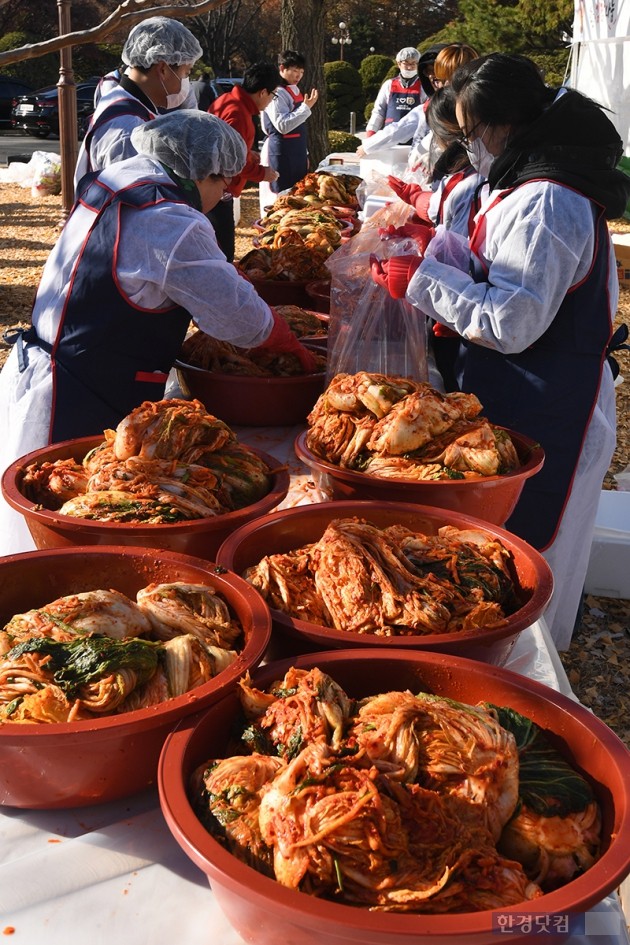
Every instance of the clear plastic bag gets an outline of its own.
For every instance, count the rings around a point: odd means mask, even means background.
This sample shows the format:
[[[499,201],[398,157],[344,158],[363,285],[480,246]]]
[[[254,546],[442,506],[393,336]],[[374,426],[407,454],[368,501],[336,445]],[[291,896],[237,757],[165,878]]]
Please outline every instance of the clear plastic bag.
[[[383,240],[378,229],[392,225],[396,227],[403,225],[413,213],[413,208],[398,200],[393,204],[381,209],[366,221],[358,234],[335,252],[327,264],[331,272],[331,301],[328,340],[328,381],[337,374],[364,371],[405,376],[422,381],[428,380],[426,318],[405,300],[393,300],[384,289],[373,282],[370,270],[370,256],[374,254],[383,259],[398,255],[418,254],[414,240],[398,238]]]
[[[43,152],[35,151],[32,156],[30,163],[34,170],[31,189],[32,197],[61,194],[61,160],[59,155],[51,152]]]

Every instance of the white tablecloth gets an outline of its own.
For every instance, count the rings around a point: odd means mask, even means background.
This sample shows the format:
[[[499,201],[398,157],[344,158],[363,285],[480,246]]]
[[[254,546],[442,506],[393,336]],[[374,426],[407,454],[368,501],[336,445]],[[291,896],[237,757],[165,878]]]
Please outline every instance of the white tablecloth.
[[[226,922],[202,873],[188,859],[172,837],[160,813],[157,792],[152,790],[118,802],[66,811],[25,811],[4,807],[0,812],[0,932],[17,945],[233,945],[242,941]],[[521,634],[506,667],[544,683],[565,694],[572,695],[566,675],[548,635],[543,619]],[[256,446],[290,464],[293,484],[284,506],[301,504],[318,499],[307,473],[292,455],[292,443],[299,429],[238,431],[241,441]],[[585,916],[586,933],[571,935],[570,945],[630,945],[625,922],[617,897],[613,894]]]

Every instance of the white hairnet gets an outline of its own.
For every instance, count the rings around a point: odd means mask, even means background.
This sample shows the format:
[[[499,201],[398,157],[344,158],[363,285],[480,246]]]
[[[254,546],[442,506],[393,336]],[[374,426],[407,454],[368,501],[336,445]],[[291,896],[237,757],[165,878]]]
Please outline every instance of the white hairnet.
[[[412,60],[418,62],[420,58],[419,51],[414,47],[405,47],[398,52],[396,56],[396,61],[400,62],[408,60]]]
[[[122,61],[127,65],[148,68],[158,62],[164,62],[172,66],[195,62],[202,56],[202,48],[192,33],[178,21],[167,17],[155,16],[138,23],[130,32],[122,50]]]
[[[215,116],[196,109],[179,109],[162,115],[138,126],[131,132],[131,142],[138,153],[152,157],[169,167],[180,177],[200,181],[211,174],[219,174],[231,177],[239,173],[244,167],[247,151],[243,138],[233,127]]]

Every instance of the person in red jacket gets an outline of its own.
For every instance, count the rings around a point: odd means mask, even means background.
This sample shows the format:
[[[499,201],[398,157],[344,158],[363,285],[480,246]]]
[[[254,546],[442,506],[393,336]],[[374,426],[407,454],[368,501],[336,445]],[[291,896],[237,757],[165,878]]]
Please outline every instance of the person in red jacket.
[[[278,177],[278,172],[272,168],[261,164],[259,155],[253,148],[256,132],[254,118],[270,104],[282,80],[278,69],[273,63],[262,62],[251,65],[244,73],[242,86],[236,85],[228,92],[216,99],[207,110],[228,123],[242,136],[247,148],[246,163],[241,173],[232,178],[221,201],[207,215],[214,228],[218,244],[230,262],[234,260],[235,244],[235,227],[233,207],[233,198],[239,196],[248,181],[259,182],[263,181],[274,182]]]

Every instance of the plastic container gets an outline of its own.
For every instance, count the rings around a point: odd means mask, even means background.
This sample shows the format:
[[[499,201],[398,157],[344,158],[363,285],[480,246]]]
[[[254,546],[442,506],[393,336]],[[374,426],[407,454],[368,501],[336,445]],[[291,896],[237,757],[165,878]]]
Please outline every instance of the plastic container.
[[[392,175],[400,177],[405,170],[411,149],[411,145],[395,145],[391,147],[371,151],[368,156],[361,158],[359,163],[360,175],[364,180],[369,181],[377,180],[379,176],[385,177]]]
[[[231,726],[240,708],[233,691],[205,712],[183,722],[167,740],[160,759],[158,780],[161,806],[170,830],[185,853],[207,877],[213,895],[234,929],[246,942],[269,945],[285,942],[295,945],[493,945],[503,937],[515,945],[530,944],[535,936],[518,928],[518,918],[581,915],[613,891],[630,871],[630,754],[621,741],[586,708],[546,686],[509,671],[449,655],[392,651],[385,654],[366,649],[320,653],[262,667],[253,673],[254,684],[261,689],[282,676],[291,664],[307,669],[318,665],[356,699],[390,690],[426,691],[467,703],[486,701],[516,709],[546,730],[559,750],[591,783],[602,808],[603,820],[602,856],[593,866],[558,890],[500,911],[434,915],[387,913],[328,901],[289,889],[241,862],[210,836],[193,812],[188,796],[189,779],[195,768],[212,758],[225,756]],[[504,914],[516,923],[504,936],[496,920]],[[554,925],[554,943],[567,939]]]
[[[230,425],[251,426],[289,426],[304,423],[314,404],[325,388],[325,372],[287,377],[254,377],[239,375],[219,374],[177,361],[176,366],[181,388],[186,396],[191,396],[201,401],[208,411],[218,416]],[[308,345],[325,354],[325,344],[322,351],[312,338]]]
[[[630,492],[624,491],[603,490],[600,495],[585,584],[586,593],[602,597],[630,599]]]
[[[269,609],[252,587],[234,574],[220,573],[206,561],[166,551],[119,547],[80,547],[34,552],[0,558],[0,618],[3,625],[14,615],[48,603],[59,597],[95,589],[115,589],[135,600],[136,591],[152,583],[183,581],[211,586],[224,598],[243,627],[245,644],[236,661],[212,680],[191,691],[157,705],[127,713],[71,723],[46,724],[26,723],[0,725],[0,804],[22,808],[55,808],[76,807],[112,800],[143,790],[155,781],[159,754],[165,737],[180,720],[217,699],[248,669],[260,662],[270,636]]]
[[[472,516],[485,522],[501,525],[505,523],[514,509],[527,479],[534,475],[543,467],[544,455],[542,447],[526,436],[509,431],[522,465],[515,471],[502,475],[490,476],[478,479],[417,481],[394,478],[383,478],[336,466],[319,458],[306,446],[307,430],[296,437],[295,450],[298,458],[311,469],[318,488],[330,499],[365,499],[385,501],[405,501],[447,509]]]
[[[298,281],[273,279],[261,279],[248,277],[254,286],[258,294],[270,305],[292,304],[306,308],[310,307],[310,300],[306,290],[307,280]]]
[[[505,663],[521,631],[532,624],[541,616],[549,602],[553,587],[552,572],[542,556],[519,538],[497,527],[454,512],[401,502],[360,501],[333,501],[274,512],[240,528],[228,537],[217,553],[217,562],[239,575],[268,555],[286,552],[319,540],[333,519],[360,517],[381,528],[398,524],[433,536],[444,525],[481,530],[492,540],[497,539],[511,552],[513,563],[513,578],[518,589],[519,609],[509,616],[504,626],[456,633],[416,634],[409,636],[385,637],[333,629],[294,618],[272,608],[273,631],[267,658],[282,658],[291,654],[370,645],[382,651],[393,648],[450,653],[500,665]]]
[[[330,280],[322,280],[308,283],[305,288],[306,293],[310,300],[310,305],[318,312],[330,314],[331,284]]]
[[[146,548],[164,548],[208,559],[212,559],[224,539],[231,531],[251,518],[264,514],[282,502],[289,489],[290,477],[286,469],[280,467],[272,456],[253,448],[252,452],[264,460],[272,471],[270,492],[257,502],[238,510],[221,515],[169,524],[135,524],[95,521],[70,517],[36,506],[21,493],[21,486],[25,468],[32,463],[53,462],[58,459],[73,458],[80,463],[87,453],[103,441],[103,437],[87,437],[63,442],[31,452],[9,466],[2,477],[2,491],[7,503],[24,516],[37,548],[44,549],[83,545],[140,546]]]

